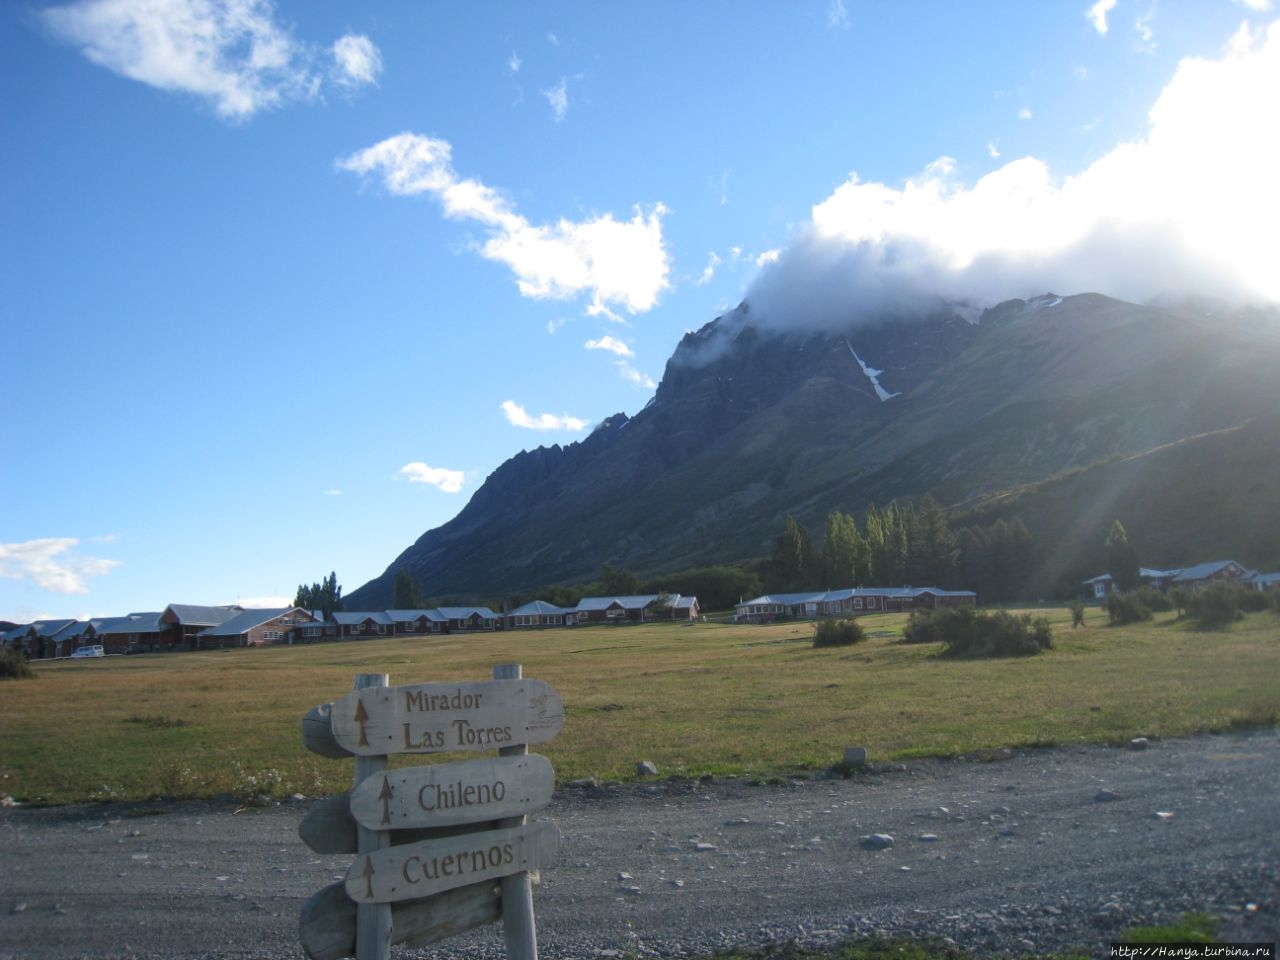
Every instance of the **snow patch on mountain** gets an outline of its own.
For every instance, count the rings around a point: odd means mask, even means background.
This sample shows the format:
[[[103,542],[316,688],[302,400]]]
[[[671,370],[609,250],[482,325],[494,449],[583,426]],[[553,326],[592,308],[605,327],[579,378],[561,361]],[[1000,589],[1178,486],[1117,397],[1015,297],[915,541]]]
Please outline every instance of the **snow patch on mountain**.
[[[889,392],[881,385],[878,378],[884,371],[872,368],[860,358],[847,339],[846,344],[851,354],[871,383],[879,399],[883,402],[900,395],[900,392]]]

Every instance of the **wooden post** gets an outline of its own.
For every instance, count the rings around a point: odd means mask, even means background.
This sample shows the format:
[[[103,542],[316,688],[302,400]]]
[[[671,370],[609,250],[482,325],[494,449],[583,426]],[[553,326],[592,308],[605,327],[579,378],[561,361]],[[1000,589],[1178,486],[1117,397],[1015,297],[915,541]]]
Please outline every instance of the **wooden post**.
[[[537,939],[533,908],[531,879],[527,871],[504,877],[501,881],[502,899],[502,913],[507,960],[537,960]],[[493,667],[493,680],[522,680],[522,666],[518,664],[498,664]],[[520,744],[498,750],[500,756],[515,756],[528,754],[528,744]],[[518,816],[499,821],[499,827],[519,826],[526,823],[528,817]]]
[[[356,960],[389,960],[392,936],[392,909],[389,903],[358,903],[357,907],[356,942]],[[390,846],[390,831],[373,830],[357,825],[357,842],[358,854],[365,854]],[[357,756],[355,760],[354,786],[358,787],[365,778],[383,773],[388,767],[388,756]],[[354,690],[387,687],[389,683],[389,674],[362,674],[355,677]]]

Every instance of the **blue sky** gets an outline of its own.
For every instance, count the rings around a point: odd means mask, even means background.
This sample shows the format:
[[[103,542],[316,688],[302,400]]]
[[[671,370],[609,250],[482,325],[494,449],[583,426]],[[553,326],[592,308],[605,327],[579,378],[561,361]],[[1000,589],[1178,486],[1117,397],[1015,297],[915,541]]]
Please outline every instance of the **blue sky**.
[[[752,293],[779,324],[820,316],[836,302],[938,293],[975,308],[1008,297],[1092,289],[1134,299],[1191,292],[1280,301],[1276,246],[1280,28],[1270,0],[1062,2],[334,3],[315,0],[89,0],[6,4],[0,12],[0,310],[8,381],[0,427],[0,620],[117,615],[180,603],[271,603],[334,571],[348,592],[377,574],[419,534],[452,518],[493,469],[521,449],[582,439],[604,417],[644,407],[679,339]]]

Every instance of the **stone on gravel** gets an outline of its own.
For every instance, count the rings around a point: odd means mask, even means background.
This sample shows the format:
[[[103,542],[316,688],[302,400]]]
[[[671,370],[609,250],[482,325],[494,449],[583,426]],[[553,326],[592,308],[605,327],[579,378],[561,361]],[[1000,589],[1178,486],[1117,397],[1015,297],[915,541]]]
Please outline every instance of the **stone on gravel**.
[[[843,766],[847,769],[857,769],[864,768],[867,764],[867,750],[863,747],[846,747],[844,751],[843,760]]]
[[[862,848],[875,851],[888,849],[894,846],[894,838],[887,834],[878,833],[863,836],[859,838],[859,842]]]
[[[657,765],[652,760],[642,760],[636,764],[636,775],[640,778],[658,776],[659,772]]]
[[[1129,741],[1128,747],[1133,750],[1145,750],[1149,744],[1148,738],[1144,737],[1135,737]]]

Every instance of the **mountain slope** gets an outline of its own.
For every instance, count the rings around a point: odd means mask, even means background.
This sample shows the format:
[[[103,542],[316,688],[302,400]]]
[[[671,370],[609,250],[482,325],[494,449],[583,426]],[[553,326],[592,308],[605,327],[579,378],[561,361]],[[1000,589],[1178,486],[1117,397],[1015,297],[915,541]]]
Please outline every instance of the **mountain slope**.
[[[1280,410],[1280,384],[1272,375],[1280,358],[1280,319],[1275,312],[1222,314],[1138,306],[1088,294],[1001,303],[972,325],[946,308],[909,322],[897,320],[839,331],[780,331],[759,323],[746,304],[682,339],[650,404],[634,417],[612,416],[582,442],[518,453],[496,470],[455,519],[423,535],[390,564],[385,574],[349,595],[350,604],[373,609],[388,604],[395,571],[407,566],[428,595],[485,595],[595,577],[604,562],[652,573],[763,555],[788,512],[816,529],[831,508],[857,513],[867,504],[931,493],[946,505],[963,504],[1095,462],[1241,424],[1259,411]]]

